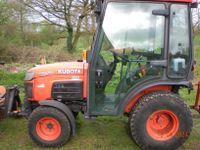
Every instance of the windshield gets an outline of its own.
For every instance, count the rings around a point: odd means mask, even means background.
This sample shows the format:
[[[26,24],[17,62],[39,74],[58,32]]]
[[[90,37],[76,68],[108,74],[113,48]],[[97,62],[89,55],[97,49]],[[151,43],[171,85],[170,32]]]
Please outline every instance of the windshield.
[[[107,43],[108,49],[122,49],[129,48],[133,49],[137,51],[141,51],[145,52],[154,51],[160,53],[162,48],[164,47],[164,16],[156,16],[151,14],[154,9],[163,9],[166,7],[162,4],[140,3],[114,3],[112,2],[107,5],[105,16],[103,23],[103,27],[104,36],[103,43]]]

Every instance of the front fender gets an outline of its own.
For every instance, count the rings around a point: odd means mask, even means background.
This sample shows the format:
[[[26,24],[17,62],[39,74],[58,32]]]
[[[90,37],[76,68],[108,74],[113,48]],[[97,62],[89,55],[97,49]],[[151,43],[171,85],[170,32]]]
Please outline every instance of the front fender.
[[[64,104],[58,101],[52,100],[43,100],[45,101],[41,101],[38,103],[42,106],[52,107],[56,108],[64,113],[68,118],[71,124],[72,130],[72,135],[74,136],[76,133],[76,126],[75,119],[70,109]]]

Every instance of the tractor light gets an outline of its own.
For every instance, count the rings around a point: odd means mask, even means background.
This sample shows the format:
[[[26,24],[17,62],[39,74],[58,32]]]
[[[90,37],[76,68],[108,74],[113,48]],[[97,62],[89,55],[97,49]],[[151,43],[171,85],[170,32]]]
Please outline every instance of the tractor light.
[[[34,76],[34,72],[29,71],[31,72],[28,71],[25,76],[25,79],[23,80],[27,81],[32,80]]]
[[[25,83],[24,85],[26,98],[32,98],[33,96],[33,84],[31,83]]]
[[[83,62],[86,62],[87,58],[87,50],[83,50],[82,55]]]

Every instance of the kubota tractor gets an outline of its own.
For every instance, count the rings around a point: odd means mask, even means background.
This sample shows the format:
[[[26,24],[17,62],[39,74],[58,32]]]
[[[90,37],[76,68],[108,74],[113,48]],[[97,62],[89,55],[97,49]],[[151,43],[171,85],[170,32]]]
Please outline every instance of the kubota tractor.
[[[190,110],[178,93],[181,88],[185,88],[192,89],[192,84],[194,64],[192,41],[192,23],[191,9],[197,7],[197,4],[191,0],[158,0],[154,1],[134,0],[96,0],[96,7],[97,27],[92,46],[89,52],[83,52],[83,61],[57,63],[38,66],[27,71],[25,79],[25,98],[24,107],[19,111],[19,100],[17,87],[12,88],[8,93],[8,102],[7,109],[8,115],[20,115],[28,117],[28,128],[30,136],[35,142],[42,146],[51,147],[55,147],[63,145],[69,140],[71,136],[76,134],[76,126],[75,117],[81,111],[87,119],[99,116],[125,116],[129,117],[129,124],[131,135],[138,145],[143,149],[165,149],[169,150],[176,149],[184,143],[190,134],[192,129],[192,116]],[[198,93],[194,108],[199,112],[198,99]]]

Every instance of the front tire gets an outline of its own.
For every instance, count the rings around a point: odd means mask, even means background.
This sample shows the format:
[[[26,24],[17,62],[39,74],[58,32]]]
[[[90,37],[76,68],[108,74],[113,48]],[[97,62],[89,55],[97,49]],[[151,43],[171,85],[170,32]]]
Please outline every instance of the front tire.
[[[31,114],[29,118],[28,127],[30,137],[38,144],[45,147],[59,147],[63,145],[70,139],[71,133],[71,126],[69,121],[66,115],[62,112],[57,109],[52,107],[47,107],[41,106],[37,108],[31,113]]]
[[[192,118],[191,113],[189,109],[179,96],[173,93],[161,92],[156,92],[145,96],[139,100],[137,106],[132,111],[130,117],[130,125],[131,133],[133,138],[139,146],[143,149],[154,150],[158,149],[167,150],[172,150],[177,148],[183,144],[189,136],[192,129]]]

